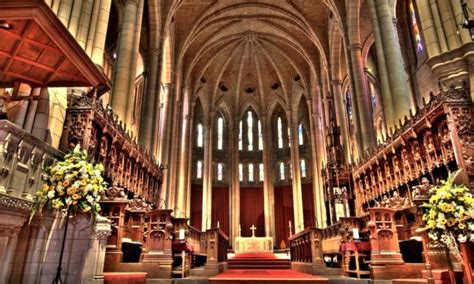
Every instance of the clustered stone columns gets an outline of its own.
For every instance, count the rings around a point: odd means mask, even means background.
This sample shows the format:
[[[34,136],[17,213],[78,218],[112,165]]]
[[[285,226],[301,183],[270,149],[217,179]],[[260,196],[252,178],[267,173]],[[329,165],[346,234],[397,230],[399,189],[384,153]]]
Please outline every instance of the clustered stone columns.
[[[231,214],[231,226],[232,230],[231,241],[233,244],[235,237],[239,236],[240,214],[240,191],[239,168],[239,149],[237,143],[229,143],[231,152],[232,171],[231,182],[231,205],[230,209],[233,214]],[[238,141],[239,137],[239,129],[240,117],[237,115],[233,117],[233,124],[231,129],[232,133],[232,141]]]
[[[269,151],[266,149],[271,149],[271,144],[270,131],[269,133],[270,126],[266,116],[261,116],[261,123],[263,139],[263,151],[264,179],[264,214],[265,232],[265,236],[271,236],[275,235],[275,221],[273,211],[274,213],[274,203],[273,180],[274,174]]]
[[[18,235],[22,227],[26,220],[26,215],[21,216],[17,214],[6,211],[0,210],[0,216],[2,216],[0,222],[0,259],[2,259],[3,264],[0,270],[0,283],[8,283],[8,279],[12,268],[12,262],[14,255],[14,253],[18,239]]]
[[[203,126],[204,130],[204,152],[203,175],[203,186],[202,223],[202,229],[206,230],[211,228],[212,208],[212,183],[213,169],[212,164],[213,134],[213,124],[215,116],[215,112],[213,111],[204,117],[204,122]]]
[[[144,0],[125,0],[125,5],[124,14],[118,46],[117,63],[116,61],[114,80],[114,86],[111,98],[111,104],[115,112],[119,117],[121,119],[129,125],[130,115],[132,111],[133,107],[130,102],[133,92],[134,81],[136,70],[136,65],[138,54],[138,47],[140,39],[142,15],[143,12]]]
[[[287,115],[288,123],[290,130],[290,151],[292,167],[292,173],[293,175],[292,180],[293,200],[294,222],[295,222],[294,226],[295,234],[303,230],[304,230],[304,223],[303,208],[302,195],[301,178],[300,163],[298,145],[298,125],[296,119],[291,111],[287,111]]]
[[[346,111],[345,108],[342,87],[342,81],[339,79],[333,79],[331,83],[335,102],[336,114],[336,119],[340,128],[342,136],[342,144],[345,145],[344,149],[344,153],[346,161],[350,161],[350,137],[347,120],[345,116]]]

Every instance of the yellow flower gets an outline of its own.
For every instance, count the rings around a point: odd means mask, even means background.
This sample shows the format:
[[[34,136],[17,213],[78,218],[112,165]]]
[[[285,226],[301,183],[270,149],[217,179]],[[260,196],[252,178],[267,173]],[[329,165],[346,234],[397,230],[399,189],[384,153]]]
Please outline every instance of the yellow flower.
[[[445,225],[447,222],[446,218],[440,218],[439,221],[441,224]]]
[[[49,186],[47,184],[43,184],[42,192],[43,191],[45,194],[48,190],[49,192]]]
[[[82,197],[78,194],[73,194],[72,197],[74,200],[80,199]]]
[[[458,228],[462,230],[466,228],[464,227],[466,227],[464,223],[459,223],[458,226]]]
[[[67,193],[68,195],[72,195],[76,193],[76,189],[72,187],[71,187],[67,189]]]
[[[82,186],[85,186],[87,183],[86,179],[82,179],[80,183]]]
[[[86,212],[90,211],[91,209],[91,207],[89,206],[85,206],[87,207],[84,207],[82,211],[85,213]]]
[[[447,226],[450,227],[454,226],[456,224],[456,220],[453,218],[449,218],[447,222]]]
[[[70,184],[68,180],[65,180],[63,184],[65,188],[66,187],[70,185],[68,184]]]

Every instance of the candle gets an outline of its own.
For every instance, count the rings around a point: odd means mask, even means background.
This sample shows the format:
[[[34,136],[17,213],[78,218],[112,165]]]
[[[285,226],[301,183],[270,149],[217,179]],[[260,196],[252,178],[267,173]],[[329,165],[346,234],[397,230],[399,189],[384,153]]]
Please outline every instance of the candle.
[[[291,225],[291,221],[289,221],[289,227],[293,226]]]
[[[217,221],[217,228],[220,228],[220,223],[221,222]]]
[[[180,240],[184,240],[185,238],[185,229],[179,229],[179,235],[178,239]]]
[[[358,239],[360,238],[359,234],[359,230],[358,228],[354,228],[352,229],[353,233],[353,237],[354,239]]]

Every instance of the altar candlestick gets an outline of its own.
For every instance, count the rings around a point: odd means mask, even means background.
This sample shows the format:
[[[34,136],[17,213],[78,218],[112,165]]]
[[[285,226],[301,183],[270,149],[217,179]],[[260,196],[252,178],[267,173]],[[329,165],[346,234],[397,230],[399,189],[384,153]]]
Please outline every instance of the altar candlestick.
[[[220,223],[221,222],[217,221],[217,228],[220,228]]]
[[[184,240],[185,238],[185,229],[179,229],[179,235],[178,239],[180,240]]]

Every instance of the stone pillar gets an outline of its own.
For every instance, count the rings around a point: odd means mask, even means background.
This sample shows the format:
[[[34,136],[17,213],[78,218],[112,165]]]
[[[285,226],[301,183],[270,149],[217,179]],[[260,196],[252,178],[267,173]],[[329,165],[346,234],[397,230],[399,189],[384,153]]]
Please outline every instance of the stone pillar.
[[[352,90],[354,107],[354,117],[357,117],[355,125],[360,136],[359,138],[362,145],[362,151],[375,147],[375,134],[372,116],[370,97],[368,92],[367,81],[365,75],[361,52],[363,47],[358,43],[353,43],[349,45],[349,51],[353,77],[353,85],[355,89]]]
[[[190,133],[190,128],[192,128],[190,123],[192,112],[194,108],[194,102],[191,108],[189,106],[183,110],[180,141],[179,142],[181,146],[180,149],[178,179],[176,197],[176,205],[186,217],[188,211],[187,204],[188,173],[189,165],[188,160],[190,157],[188,150],[190,150],[190,144],[192,147],[192,141],[190,141],[193,133]]]
[[[12,122],[20,128],[23,128],[28,110],[30,101],[28,100],[17,101],[17,106],[13,108],[12,107],[12,112],[8,111],[8,116]],[[32,91],[30,86],[26,84],[22,83],[20,83],[17,88],[15,85],[15,87],[14,94],[16,91],[18,96],[23,97],[30,96]]]
[[[91,57],[93,47],[96,35],[97,29],[96,31],[97,26],[99,11],[99,10],[101,3],[99,2],[105,2],[103,1],[94,1],[89,28],[86,44],[85,52]]]
[[[446,52],[449,50],[444,29],[443,28],[443,23],[441,19],[437,3],[437,0],[429,0],[433,19],[436,29],[439,41],[441,52],[442,53]]]
[[[456,24],[457,30],[457,34],[458,32],[461,40],[461,43],[464,44],[468,43],[472,41],[469,30],[462,28],[459,23],[463,23],[464,22],[464,18],[461,5],[460,6],[460,2],[456,1],[448,1],[451,5],[454,15],[454,20]],[[472,9],[472,6],[468,8]]]
[[[212,214],[212,180],[213,174],[212,159],[213,141],[212,137],[213,129],[213,124],[215,116],[215,112],[212,112],[205,116],[203,125],[204,131],[204,152],[203,175],[203,190],[202,221],[202,230],[204,231],[211,228]]]
[[[341,130],[342,138],[342,145],[344,145],[344,152],[345,160],[347,163],[350,159],[350,136],[348,127],[348,123],[346,115],[347,112],[345,108],[342,87],[342,81],[337,79],[331,81],[333,90],[333,94],[335,102],[336,113],[336,117],[338,124]],[[310,105],[308,105],[308,109],[311,109]]]
[[[27,219],[27,215],[8,210],[0,209],[0,257],[2,260],[3,265],[0,268],[0,283],[8,283],[8,282],[12,268],[12,264],[19,233],[21,228]]]
[[[37,87],[32,89],[31,94],[32,99],[34,99],[29,102],[28,112],[27,112],[25,120],[23,129],[28,132],[31,133],[37,109],[38,101],[39,96],[41,91],[41,88]]]
[[[451,8],[450,1],[437,1],[438,5],[439,13],[441,17],[442,22],[442,26],[444,30],[446,37],[449,50],[452,50],[457,48],[461,45],[461,41],[458,34],[458,26],[457,28],[458,23],[456,23],[453,12]],[[458,1],[456,1],[455,5],[460,5]]]
[[[82,6],[84,1],[74,1],[70,17],[68,29],[71,34],[75,37],[76,37],[79,26],[79,23],[81,15]]]
[[[394,25],[389,3],[386,1],[375,1],[375,5],[380,32],[381,40],[386,62],[388,76],[395,113],[394,118],[396,123],[400,119],[404,120],[404,116],[409,116],[409,112],[413,107],[412,103],[410,99],[410,94],[404,71],[403,64],[399,43],[396,36]]]
[[[111,99],[111,104],[114,111],[123,122],[128,122],[127,110],[130,106],[130,99],[132,96],[130,90],[134,82],[129,81],[131,76],[135,76],[137,51],[136,45],[139,40],[139,34],[137,34],[141,29],[141,18],[137,26],[137,16],[141,15],[140,8],[143,8],[143,0],[125,0],[125,5],[123,21],[121,27],[121,31],[118,44],[118,51],[117,60],[115,66],[115,72],[113,86],[114,86]],[[132,65],[135,61],[135,66]]]
[[[235,242],[235,237],[239,236],[240,216],[240,191],[239,168],[239,153],[238,144],[233,141],[238,141],[239,129],[240,118],[237,114],[233,119],[232,132],[232,143],[230,143],[231,147],[231,157],[232,165],[231,170],[232,174],[231,181],[231,206],[230,211],[233,212],[231,219],[231,224],[233,233],[231,237],[232,246],[235,247],[234,240]]]
[[[32,129],[32,135],[43,141],[46,141],[48,131],[49,113],[49,93],[47,88],[41,88],[39,100],[37,105],[37,109]]]
[[[369,7],[372,18],[372,24],[374,32],[375,48],[376,53],[379,77],[381,82],[381,90],[383,111],[387,132],[391,132],[389,129],[395,130],[395,126],[397,122],[395,119],[394,106],[394,102],[392,99],[392,97],[388,75],[384,50],[381,38],[379,23],[375,7],[374,0],[368,0]]]
[[[103,275],[106,250],[107,242],[108,237],[111,235],[112,229],[111,225],[112,223],[109,219],[102,217],[98,216],[97,219],[94,230],[91,237],[91,243],[84,258],[84,265],[82,270],[81,277],[85,283],[103,283],[104,276]]]
[[[273,173],[272,169],[270,156],[271,142],[270,123],[268,123],[266,116],[262,115],[260,119],[263,143],[263,149],[262,154],[264,169],[264,204],[265,236],[267,237],[274,236],[274,198],[272,193],[273,191]],[[257,163],[255,166],[257,174],[259,171],[259,166]],[[258,142],[256,147],[258,149]]]
[[[428,56],[432,57],[440,54],[440,46],[436,28],[432,17],[430,8],[429,4],[429,0],[417,0],[417,7],[418,15],[420,20],[420,24],[424,38],[424,40]],[[373,3],[373,0],[369,1]]]
[[[170,84],[165,84],[162,91],[163,105],[161,109],[160,124],[160,130],[155,132],[159,134],[158,139],[159,139],[157,144],[158,162],[166,166],[169,166],[169,161],[171,134],[171,118],[172,114],[171,109],[174,105],[174,101],[169,98],[172,91]],[[163,180],[161,194],[162,194],[161,198],[167,201],[168,208],[173,208],[173,203],[172,190],[168,186],[168,181],[169,171],[163,176]]]
[[[73,4],[73,0],[61,0],[60,3],[59,9],[57,15],[60,20],[66,28],[68,28],[71,12]]]
[[[96,25],[94,39],[92,45],[91,57],[94,63],[100,66],[103,66],[104,51],[107,31],[111,6],[111,0],[101,0],[100,3]]]
[[[84,49],[85,49],[87,40],[87,37],[89,29],[93,4],[93,0],[84,0],[83,2],[82,9],[80,14],[79,27],[78,27],[76,39],[80,46]]]
[[[294,234],[304,230],[304,226],[303,207],[302,197],[301,178],[298,145],[297,136],[298,138],[297,129],[298,127],[296,119],[291,111],[287,111],[288,125],[290,129],[290,135],[289,139],[291,144],[290,151],[293,176],[292,179],[293,203],[294,217]]]
[[[148,67],[148,73],[146,90],[144,93],[143,102],[142,111],[140,119],[139,138],[139,142],[145,147],[150,150],[154,150],[152,149],[155,140],[153,135],[157,129],[155,117],[156,108],[159,107],[157,104],[160,89],[159,87],[158,74],[160,50],[158,49],[150,49],[148,52],[148,58],[149,62]]]

